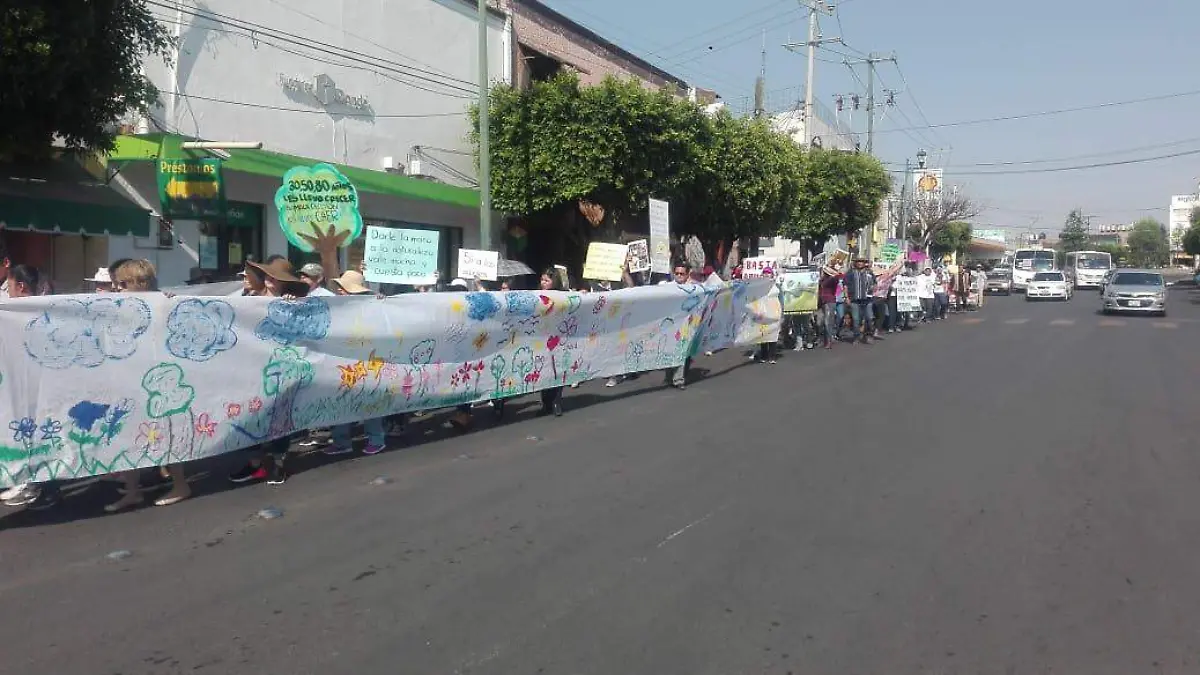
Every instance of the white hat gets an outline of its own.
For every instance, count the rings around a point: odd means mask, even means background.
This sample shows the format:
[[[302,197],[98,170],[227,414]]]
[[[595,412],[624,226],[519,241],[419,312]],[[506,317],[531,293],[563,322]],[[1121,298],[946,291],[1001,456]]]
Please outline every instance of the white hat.
[[[101,284],[111,284],[112,280],[109,271],[107,267],[99,267],[92,278],[86,278],[85,281]]]
[[[456,278],[450,282],[449,287],[460,287],[466,289],[470,288],[469,284],[461,278]]]

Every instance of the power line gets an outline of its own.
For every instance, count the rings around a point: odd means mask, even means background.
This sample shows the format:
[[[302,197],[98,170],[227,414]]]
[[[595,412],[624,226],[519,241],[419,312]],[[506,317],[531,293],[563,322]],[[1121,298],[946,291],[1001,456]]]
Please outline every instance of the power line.
[[[146,0],[147,4],[171,12],[176,12],[220,24],[226,24],[252,32],[251,39],[258,33],[310,50],[389,70],[398,74],[467,94],[475,94],[474,83],[424,70],[378,57],[322,42],[252,22],[238,19],[212,11],[199,12],[189,8],[165,4],[156,0]]]
[[[785,17],[793,15],[793,10],[789,10],[771,17],[754,25],[741,29],[722,39],[713,41],[716,44],[736,37],[733,41],[719,46],[705,45],[687,49],[671,56],[668,60],[673,63],[686,64],[699,60],[713,53],[728,49],[755,37],[762,29],[775,24]],[[680,58],[698,51],[701,53],[682,59]]]
[[[1173,141],[1124,149],[1082,154],[1055,158],[1045,158],[1041,159],[985,162],[943,166],[948,169],[1038,165],[1039,164],[1051,164],[1082,159],[1121,155],[1136,152],[1172,147],[1200,142],[1200,136]],[[898,165],[898,163],[891,162],[887,164]]]
[[[1182,92],[1131,99],[1029,113],[927,125],[922,127],[902,128],[879,131],[881,132],[898,132],[915,130],[949,128],[1044,117],[1076,112],[1089,111],[1142,103],[1153,102],[1200,95],[1200,89]]]
[[[160,91],[164,94],[179,96],[186,99],[193,99],[250,108],[292,113],[336,115],[346,117],[357,117],[373,119],[411,119],[460,116],[467,115],[466,111],[454,112],[411,114],[384,114],[345,112],[339,112],[331,113],[325,110],[318,110],[303,108],[294,108],[228,100],[175,91]]]
[[[728,29],[731,25],[739,22],[753,15],[783,4],[791,4],[793,0],[779,0],[739,15],[731,20],[727,20],[715,26],[667,44],[650,53],[666,58],[669,55],[664,52],[670,52],[678,46],[689,43],[696,39],[713,33],[717,33]],[[689,51],[684,49],[681,53]]]
[[[1117,166],[1121,166],[1151,162],[1187,156],[1200,155],[1200,149],[1194,149],[1174,153],[1134,159],[1095,163],[1064,167],[1043,168],[1039,169],[1009,170],[981,172],[959,172],[954,175],[965,176],[1017,175],[1075,171]]]

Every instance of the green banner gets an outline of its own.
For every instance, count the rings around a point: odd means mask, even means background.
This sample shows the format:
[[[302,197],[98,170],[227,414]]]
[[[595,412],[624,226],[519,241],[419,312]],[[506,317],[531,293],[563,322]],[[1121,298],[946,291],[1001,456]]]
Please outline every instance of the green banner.
[[[157,161],[157,182],[163,217],[167,219],[222,220],[226,214],[226,207],[221,169],[221,159],[163,159]]]

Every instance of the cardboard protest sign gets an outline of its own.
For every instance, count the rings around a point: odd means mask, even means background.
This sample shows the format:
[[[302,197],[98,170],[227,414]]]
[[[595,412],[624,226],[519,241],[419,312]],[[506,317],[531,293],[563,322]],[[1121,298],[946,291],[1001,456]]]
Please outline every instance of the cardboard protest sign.
[[[621,281],[628,250],[628,246],[624,244],[615,244],[596,242],[592,242],[589,246],[583,273],[583,279],[606,281]]]
[[[457,270],[458,276],[464,279],[477,279],[489,281],[496,281],[498,277],[499,257],[498,252],[467,249],[459,249]]]
[[[773,275],[777,273],[779,269],[777,257],[751,257],[742,260],[742,277],[745,279],[756,278],[766,276],[768,270]]]
[[[428,285],[437,283],[440,235],[437,231],[369,226],[367,230],[364,255],[366,266],[365,277],[368,281],[417,285]]]

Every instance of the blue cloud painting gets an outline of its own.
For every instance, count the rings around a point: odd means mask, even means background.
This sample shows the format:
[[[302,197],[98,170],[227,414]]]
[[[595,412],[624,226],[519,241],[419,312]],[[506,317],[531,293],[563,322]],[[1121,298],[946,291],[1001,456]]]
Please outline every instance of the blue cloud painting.
[[[119,360],[133,356],[137,347],[137,341],[149,328],[151,321],[151,311],[147,303],[136,297],[127,295],[119,297],[59,301],[55,304],[54,313],[46,312],[29,322],[25,329],[25,350],[33,360],[49,369],[62,370],[77,366],[88,368],[98,367],[108,359]]]
[[[501,308],[500,302],[491,293],[481,292],[468,293],[466,297],[468,304],[468,314],[469,318],[475,321],[483,321],[491,318],[497,314]]]
[[[290,345],[302,341],[318,341],[326,338],[331,322],[330,309],[326,303],[316,298],[304,298],[297,300],[274,300],[268,306],[267,316],[258,324],[255,334],[259,339],[275,342],[282,345]]]
[[[232,326],[236,316],[232,305],[222,300],[208,300],[190,298],[182,301],[172,310],[167,321],[167,349],[173,355],[179,358],[200,362],[210,360],[218,354],[235,346],[238,340]]]

